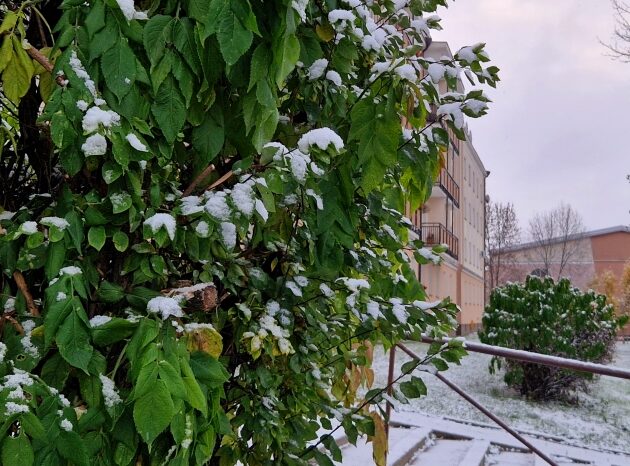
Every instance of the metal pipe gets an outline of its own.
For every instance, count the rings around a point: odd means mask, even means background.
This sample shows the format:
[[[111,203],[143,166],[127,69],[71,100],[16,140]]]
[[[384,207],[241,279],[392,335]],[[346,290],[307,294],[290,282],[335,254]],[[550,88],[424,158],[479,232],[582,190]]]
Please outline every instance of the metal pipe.
[[[436,371],[431,373],[434,375],[440,380],[465,399],[516,439],[524,445],[530,450],[552,466],[557,466],[559,465],[530,442],[495,415],[480,404],[476,400],[466,393],[458,386],[446,378],[440,373]],[[418,356],[401,343],[398,343],[397,346],[414,359],[421,360]]]
[[[544,365],[583,372],[587,372],[630,380],[630,370],[617,367],[565,358],[518,350],[484,344],[475,342],[465,341],[464,346],[466,350],[531,363]],[[423,336],[421,340],[425,343],[432,343],[447,344],[451,338],[435,339],[429,337]]]

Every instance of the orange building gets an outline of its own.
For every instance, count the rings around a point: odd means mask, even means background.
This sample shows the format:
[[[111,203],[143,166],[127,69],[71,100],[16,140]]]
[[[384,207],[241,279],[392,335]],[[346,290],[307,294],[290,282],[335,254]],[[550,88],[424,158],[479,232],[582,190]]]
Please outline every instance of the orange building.
[[[472,136],[465,126],[467,141],[461,141],[449,130],[449,147],[445,157],[445,165],[434,185],[430,199],[419,209],[411,215],[414,230],[427,245],[446,244],[449,248],[441,265],[424,265],[418,267],[419,276],[431,299],[450,298],[460,306],[458,334],[466,334],[477,330],[480,326],[485,303],[484,282],[484,270],[486,179],[489,175],[472,143]],[[426,57],[437,59],[454,56],[446,42],[433,42],[425,53]],[[445,82],[440,82],[438,90],[442,93],[447,91]],[[458,92],[464,92],[463,83],[458,80]]]

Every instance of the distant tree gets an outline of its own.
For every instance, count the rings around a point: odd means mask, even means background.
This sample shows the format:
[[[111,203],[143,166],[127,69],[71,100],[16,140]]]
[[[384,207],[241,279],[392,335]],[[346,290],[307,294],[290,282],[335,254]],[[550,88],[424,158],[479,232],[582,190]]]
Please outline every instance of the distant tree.
[[[618,298],[618,278],[612,271],[607,270],[595,276],[589,285],[589,287],[601,294],[606,296],[608,303],[612,304],[617,311],[620,307],[620,302]]]
[[[529,232],[532,242],[536,245],[533,254],[542,264],[544,269],[551,275],[552,265],[557,265],[557,278],[560,278],[569,261],[579,252],[580,244],[577,240],[581,238],[584,232],[584,226],[581,216],[572,206],[563,203],[549,211],[537,214],[529,221]]]
[[[491,202],[486,204],[486,249],[489,254],[486,280],[489,291],[499,285],[502,271],[513,262],[512,256],[506,253],[510,248],[519,242],[521,233],[513,203],[503,203]]]
[[[630,262],[627,262],[624,267],[620,281],[619,286],[619,314],[626,315],[630,315]]]
[[[613,57],[625,62],[630,62],[630,4],[624,0],[611,0],[615,18],[615,26],[611,43],[603,43],[612,53]]]

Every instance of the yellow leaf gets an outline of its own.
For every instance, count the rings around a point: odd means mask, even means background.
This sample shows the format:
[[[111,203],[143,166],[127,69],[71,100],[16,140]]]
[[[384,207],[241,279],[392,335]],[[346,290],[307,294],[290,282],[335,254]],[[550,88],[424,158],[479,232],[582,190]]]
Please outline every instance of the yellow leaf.
[[[17,37],[11,36],[13,47],[13,57],[6,66],[3,72],[3,90],[7,98],[17,105],[22,97],[26,94],[31,84],[31,80],[33,76],[34,68],[32,61],[25,50],[22,47],[20,42]]]
[[[0,47],[0,74],[4,70],[9,62],[10,62],[13,55],[13,45],[10,36],[6,36],[2,42],[2,44]]]
[[[318,36],[322,41],[327,42],[331,41],[334,37],[335,36],[335,32],[333,28],[330,24],[325,24],[327,25],[317,25],[316,28],[316,32]]]
[[[214,328],[202,327],[186,331],[186,341],[187,349],[191,352],[199,351],[204,352],[216,358],[220,356],[223,348],[222,337]]]
[[[0,25],[0,34],[4,33],[14,28],[16,24],[18,19],[18,15],[14,12],[13,11],[9,11],[4,18],[4,19]]]
[[[374,422],[375,435],[368,438],[373,443],[373,456],[376,466],[385,466],[387,457],[388,447],[388,441],[384,422],[381,416],[375,412],[368,413]]]
[[[40,93],[44,102],[47,103],[54,88],[55,82],[51,74],[46,72],[40,75],[39,83],[39,87]]]

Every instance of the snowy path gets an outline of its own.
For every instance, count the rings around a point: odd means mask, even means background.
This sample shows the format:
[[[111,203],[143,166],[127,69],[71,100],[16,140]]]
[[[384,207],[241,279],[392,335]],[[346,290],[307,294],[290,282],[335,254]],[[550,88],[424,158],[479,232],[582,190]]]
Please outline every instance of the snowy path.
[[[397,466],[540,466],[546,463],[525,449],[518,441],[502,430],[488,425],[474,425],[416,413],[395,413],[392,420],[388,465]],[[584,464],[602,466],[630,466],[630,454],[615,453],[558,442],[554,438],[526,435],[527,439],[555,460],[560,465]],[[356,447],[348,444],[343,445],[344,461],[340,464],[348,466],[365,466],[373,464],[371,455],[372,449],[370,444],[360,441]]]
[[[590,393],[580,395],[580,402],[577,406],[558,403],[535,403],[524,399],[504,385],[501,374],[492,375],[487,372],[491,356],[471,353],[462,360],[461,366],[453,366],[443,374],[513,427],[530,432],[542,432],[576,443],[601,449],[630,450],[630,381],[605,377],[598,378],[593,384]],[[485,423],[492,422],[432,375],[415,374],[421,376],[428,388],[428,395],[397,408],[401,411],[426,413],[437,416]],[[376,373],[375,386],[386,386],[388,357],[380,349],[375,352],[374,368]],[[630,368],[630,343],[617,343],[617,354],[613,364],[620,367]],[[407,343],[408,348],[421,355],[425,353],[428,345],[417,343]],[[399,350],[396,357],[396,368],[409,359]]]

